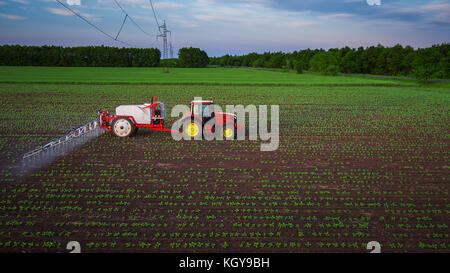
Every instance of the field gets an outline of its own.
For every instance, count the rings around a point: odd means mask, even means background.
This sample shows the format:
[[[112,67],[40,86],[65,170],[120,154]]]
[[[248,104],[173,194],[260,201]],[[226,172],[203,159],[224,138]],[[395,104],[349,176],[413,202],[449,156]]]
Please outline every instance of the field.
[[[380,241],[382,252],[447,252],[450,246],[448,189],[449,169],[449,132],[450,88],[444,84],[421,86],[413,82],[355,77],[337,77],[240,69],[173,69],[166,75],[159,69],[63,68],[0,68],[0,90],[3,113],[0,117],[0,184],[0,252],[67,252],[66,245],[69,241],[79,241],[83,252],[365,252],[369,241]],[[94,118],[98,109],[114,110],[117,105],[147,103],[153,95],[166,103],[168,110],[178,104],[188,104],[194,96],[212,97],[217,105],[280,105],[280,147],[274,152],[260,152],[260,141],[174,141],[169,133],[141,131],[133,138],[119,139],[107,133],[53,162],[39,171],[20,177],[16,172],[22,154]]]
[[[162,68],[106,68],[84,67],[0,67],[0,82],[45,83],[83,83],[146,84],[208,84],[231,85],[295,85],[293,86],[304,85],[366,85],[370,84],[375,85],[415,85],[410,82],[400,82],[388,79],[372,79],[357,77],[346,76],[334,77],[324,77],[320,75],[310,74],[304,74],[300,76],[293,73],[276,73],[272,71],[235,68],[215,68],[211,69],[197,68],[186,69],[178,68],[170,68],[170,73],[161,73]],[[450,88],[450,83],[445,85]]]

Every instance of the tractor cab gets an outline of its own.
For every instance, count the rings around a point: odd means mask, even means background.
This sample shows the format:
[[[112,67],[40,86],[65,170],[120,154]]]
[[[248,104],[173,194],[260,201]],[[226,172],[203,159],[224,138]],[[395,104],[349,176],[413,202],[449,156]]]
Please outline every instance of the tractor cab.
[[[237,116],[233,113],[229,113],[215,112],[215,108],[214,103],[211,98],[208,100],[197,100],[191,101],[191,105],[190,112],[185,114],[182,121],[184,125],[183,128],[183,133],[189,137],[195,137],[200,134],[204,135],[207,134],[214,134],[218,132],[222,132],[225,139],[234,139],[236,136],[236,132],[243,129],[243,125],[237,123]]]
[[[214,108],[214,104],[212,100],[208,100],[210,101],[192,101],[191,103],[191,107],[190,112],[191,110],[191,116],[196,117],[200,119],[205,123],[211,119],[215,117]]]

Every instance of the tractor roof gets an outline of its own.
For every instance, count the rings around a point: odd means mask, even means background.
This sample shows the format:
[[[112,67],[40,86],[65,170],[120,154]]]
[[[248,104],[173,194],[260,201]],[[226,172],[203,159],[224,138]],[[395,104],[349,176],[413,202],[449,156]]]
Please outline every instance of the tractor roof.
[[[191,104],[213,104],[213,101],[192,101]]]

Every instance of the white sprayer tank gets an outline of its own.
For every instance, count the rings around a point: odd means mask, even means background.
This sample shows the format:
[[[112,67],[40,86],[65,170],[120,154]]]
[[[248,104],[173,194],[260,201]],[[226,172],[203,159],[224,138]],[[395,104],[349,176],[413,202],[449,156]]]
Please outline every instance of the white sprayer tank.
[[[142,109],[145,107],[151,104],[145,104],[143,105],[123,105],[116,107],[116,111],[115,111],[117,116],[132,116],[135,120],[137,124],[149,124],[150,122],[150,108]]]

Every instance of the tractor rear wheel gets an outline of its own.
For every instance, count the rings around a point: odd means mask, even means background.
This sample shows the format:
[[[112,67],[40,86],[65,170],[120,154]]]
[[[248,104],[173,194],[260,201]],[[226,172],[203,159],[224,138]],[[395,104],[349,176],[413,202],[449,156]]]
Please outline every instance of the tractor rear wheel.
[[[183,134],[187,136],[188,138],[193,139],[198,137],[198,135],[202,136],[202,133],[203,129],[202,124],[198,121],[194,119],[195,120],[189,120],[191,119],[187,120],[186,120],[183,125]]]
[[[130,136],[134,133],[135,129],[135,125],[134,124],[129,118],[123,117],[119,117],[115,119],[114,119],[112,123],[112,130],[115,135],[119,137],[126,137]]]

